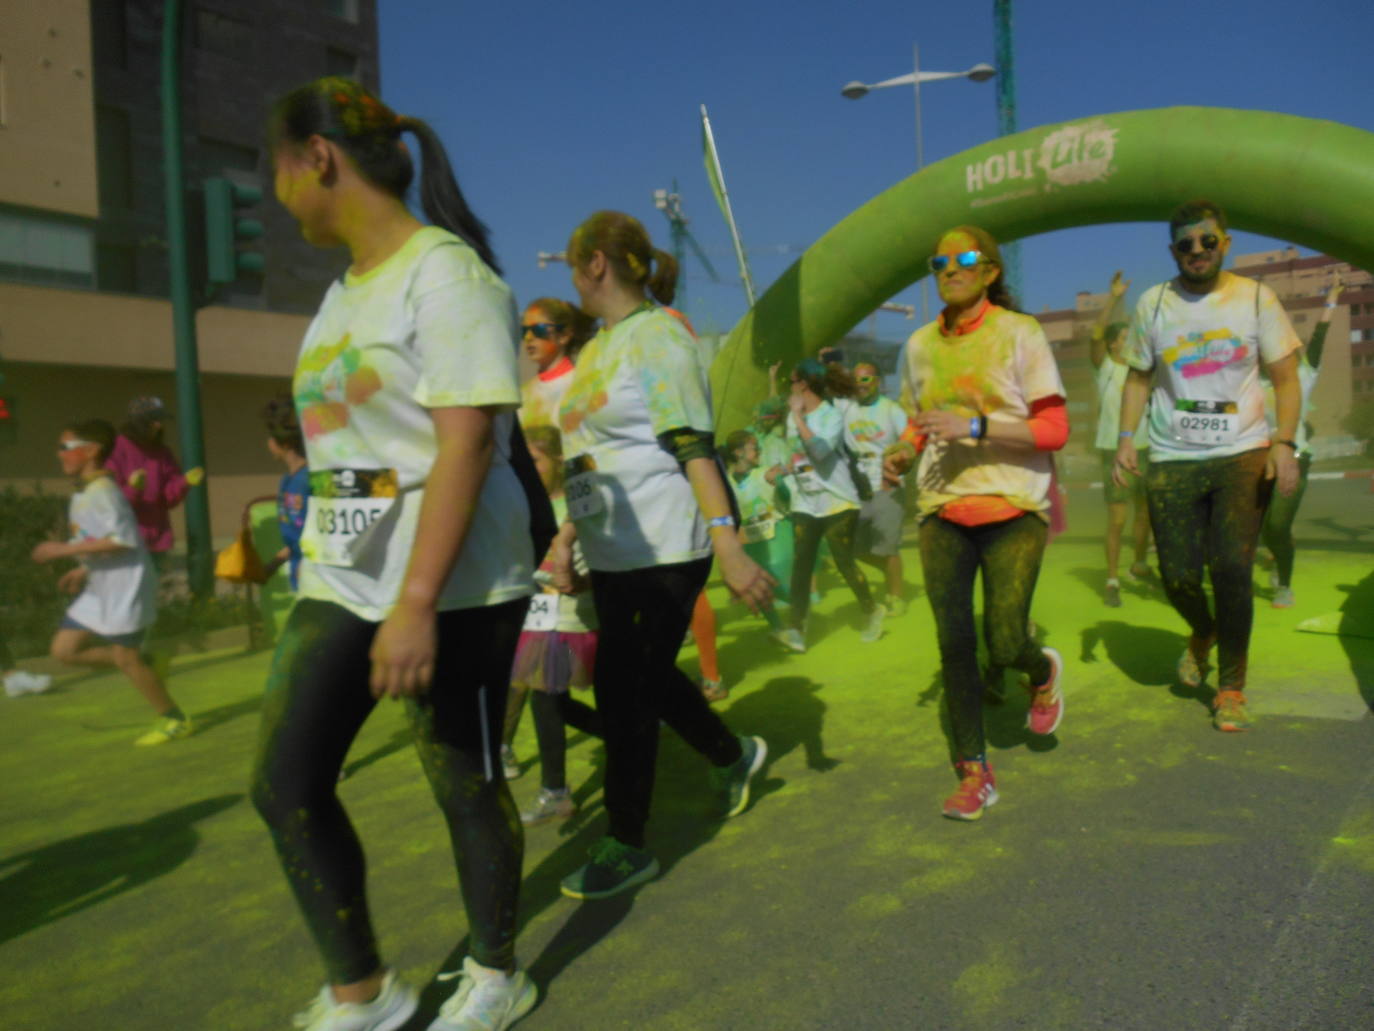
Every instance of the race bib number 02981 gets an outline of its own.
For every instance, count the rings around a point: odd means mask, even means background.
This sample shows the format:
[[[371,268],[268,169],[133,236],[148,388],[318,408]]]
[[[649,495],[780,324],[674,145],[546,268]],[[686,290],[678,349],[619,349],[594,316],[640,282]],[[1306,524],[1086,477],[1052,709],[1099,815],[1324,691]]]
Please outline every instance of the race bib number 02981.
[[[1172,429],[1175,439],[1191,444],[1211,446],[1234,443],[1239,435],[1239,417],[1236,403],[1230,401],[1178,400],[1171,415]]]
[[[307,522],[302,539],[302,552],[311,560],[325,565],[352,566],[375,525],[396,502],[399,492],[396,470],[333,469],[311,471],[311,495],[308,502]]]

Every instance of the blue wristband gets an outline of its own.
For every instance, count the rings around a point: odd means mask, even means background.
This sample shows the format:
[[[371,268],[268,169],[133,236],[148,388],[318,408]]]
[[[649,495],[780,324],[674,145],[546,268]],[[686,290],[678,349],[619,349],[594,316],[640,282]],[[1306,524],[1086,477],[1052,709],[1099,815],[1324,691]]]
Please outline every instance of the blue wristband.
[[[733,528],[735,524],[732,516],[728,515],[724,515],[708,519],[707,524],[708,528],[724,527]]]

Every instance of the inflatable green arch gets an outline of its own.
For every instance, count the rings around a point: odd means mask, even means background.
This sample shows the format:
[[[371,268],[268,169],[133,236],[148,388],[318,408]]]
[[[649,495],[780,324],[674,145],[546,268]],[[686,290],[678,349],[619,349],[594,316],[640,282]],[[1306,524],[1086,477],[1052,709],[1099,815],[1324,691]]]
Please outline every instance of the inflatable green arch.
[[[997,139],[936,163],[880,194],[823,235],[762,296],[731,333],[711,369],[718,428],[730,429],[748,424],[753,404],[767,392],[767,366],[776,361],[794,361],[840,338],[877,306],[926,274],[925,260],[938,232],[965,221],[985,226],[1001,243],[1056,229],[1100,223],[1165,220],[1177,203],[1203,195],[1225,207],[1231,226],[1287,240],[1337,256],[1359,267],[1374,269],[1374,134],[1333,122],[1264,112],[1214,108],[1180,107],[1110,114],[1048,126]]]

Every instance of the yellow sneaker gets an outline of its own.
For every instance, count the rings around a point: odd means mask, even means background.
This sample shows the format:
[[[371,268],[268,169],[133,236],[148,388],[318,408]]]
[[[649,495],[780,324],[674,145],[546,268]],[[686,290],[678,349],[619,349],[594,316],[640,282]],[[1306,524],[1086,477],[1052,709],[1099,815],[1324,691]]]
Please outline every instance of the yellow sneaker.
[[[159,745],[175,740],[189,737],[193,732],[193,727],[189,718],[181,719],[165,717],[160,717],[152,729],[135,740],[134,745],[139,747]]]

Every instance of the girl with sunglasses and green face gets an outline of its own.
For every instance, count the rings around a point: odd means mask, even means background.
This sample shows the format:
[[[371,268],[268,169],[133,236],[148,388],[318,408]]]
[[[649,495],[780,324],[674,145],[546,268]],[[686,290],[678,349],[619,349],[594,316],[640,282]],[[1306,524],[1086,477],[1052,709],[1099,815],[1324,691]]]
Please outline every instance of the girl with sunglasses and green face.
[[[520,326],[522,354],[536,365],[536,373],[523,384],[519,417],[523,428],[545,425],[556,425],[559,407],[570,383],[575,355],[592,335],[596,320],[569,302],[557,298],[543,297],[531,302],[524,311]]]
[[[888,449],[884,471],[892,478],[917,465],[921,554],[926,587],[936,621],[959,787],[942,805],[945,817],[974,821],[998,799],[994,775],[986,760],[982,710],[985,681],[978,667],[973,588],[979,570],[983,577],[984,634],[992,666],[1020,669],[1029,679],[1031,701],[1026,724],[1031,734],[1051,735],[1062,719],[1062,659],[1052,648],[1040,649],[1028,635],[1027,625],[1032,593],[1047,538],[1053,452],[1064,445],[1068,432],[1064,388],[1044,332],[1033,318],[1017,312],[1002,280],[1002,264],[995,240],[982,228],[960,225],[941,236],[929,263],[945,306],[939,317],[911,336],[902,368],[902,404],[913,421],[903,441]]]

